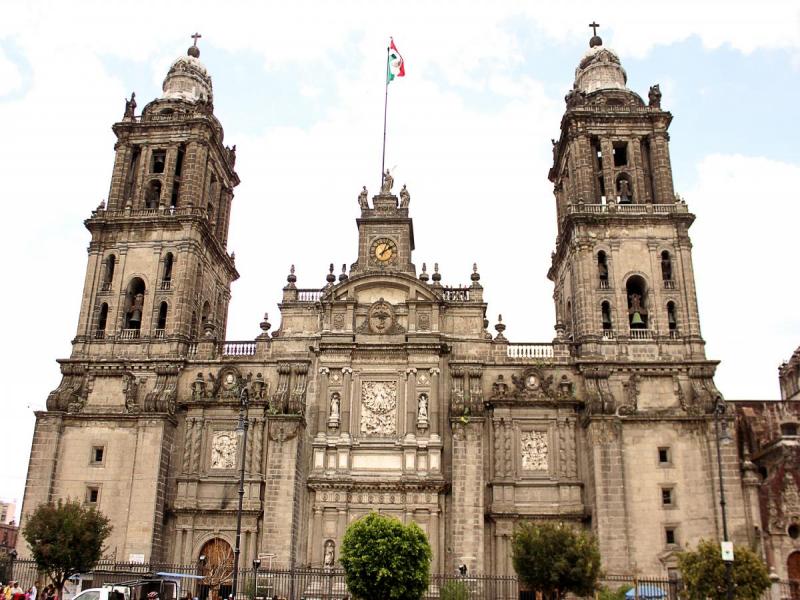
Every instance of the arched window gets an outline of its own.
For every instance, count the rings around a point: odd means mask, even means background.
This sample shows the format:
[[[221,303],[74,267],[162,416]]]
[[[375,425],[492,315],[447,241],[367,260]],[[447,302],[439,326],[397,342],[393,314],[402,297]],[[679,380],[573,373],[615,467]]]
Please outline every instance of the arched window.
[[[629,324],[631,329],[648,329],[647,295],[647,290],[646,283],[641,276],[635,275],[628,279],[626,286],[628,304]]]
[[[661,254],[661,266],[662,278],[664,282],[664,287],[667,289],[674,289],[673,273],[671,257],[670,253],[664,249]]]
[[[97,321],[97,325],[95,333],[95,339],[104,339],[105,335],[105,331],[107,323],[108,311],[108,303],[103,303],[100,308]]]
[[[171,285],[172,272],[174,261],[174,255],[169,251],[165,256],[163,263],[163,272],[162,276],[161,289],[166,290],[170,289]]]
[[[101,289],[105,291],[110,290],[112,286],[116,262],[116,258],[114,254],[110,254],[106,260],[104,277],[102,287]]]
[[[161,338],[165,337],[165,331],[167,323],[168,305],[167,301],[162,301],[159,307],[159,310],[157,323],[157,327],[155,333],[155,338]]]
[[[613,326],[611,314],[611,307],[609,301],[603,301],[601,304],[601,321],[604,337],[608,337],[606,333],[613,330]]]
[[[140,278],[135,276],[128,285],[125,306],[125,332],[123,332],[123,338],[137,338],[142,324],[144,298],[145,290],[145,282]]]
[[[146,208],[151,209],[157,209],[159,205],[161,196],[161,181],[154,180],[149,183],[146,193],[145,200]]]
[[[603,251],[599,251],[597,257],[597,263],[599,282],[601,289],[607,289],[609,286],[609,277],[607,259],[606,253]]]
[[[672,300],[667,303],[667,319],[669,330],[671,333],[677,330],[677,322],[676,305]]]
[[[197,316],[193,310],[190,323],[190,338],[194,340],[197,336],[198,328]]]

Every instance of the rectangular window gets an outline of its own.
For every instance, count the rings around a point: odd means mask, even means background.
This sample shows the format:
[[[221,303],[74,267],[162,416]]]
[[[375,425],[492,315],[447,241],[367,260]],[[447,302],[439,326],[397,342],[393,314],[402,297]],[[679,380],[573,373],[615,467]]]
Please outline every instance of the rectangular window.
[[[102,464],[104,460],[104,446],[93,446],[91,452],[90,462],[93,464]]]
[[[617,142],[613,142],[613,146],[614,166],[619,167],[626,166],[628,162],[627,155],[627,142],[615,141]]]
[[[672,527],[665,527],[665,543],[668,545],[676,545],[677,543],[676,528]]]
[[[163,173],[165,168],[166,158],[166,150],[154,150],[152,154],[151,173]]]
[[[671,453],[669,447],[658,447],[658,459],[659,465],[663,466],[671,464]]]
[[[99,487],[95,486],[88,486],[86,490],[86,502],[90,504],[97,504],[99,500]]]
[[[674,492],[673,488],[669,487],[662,487],[661,490],[661,500],[662,506],[671,507],[675,505],[675,501]]]

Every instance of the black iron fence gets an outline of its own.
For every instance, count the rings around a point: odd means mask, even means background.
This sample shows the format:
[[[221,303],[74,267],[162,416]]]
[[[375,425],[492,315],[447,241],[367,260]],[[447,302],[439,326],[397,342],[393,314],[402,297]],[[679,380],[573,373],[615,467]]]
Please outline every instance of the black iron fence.
[[[200,600],[226,599],[231,592],[232,571],[217,574],[210,580],[199,564],[147,563],[124,563],[100,561],[91,572],[82,574],[68,583],[65,591],[67,600],[82,590],[160,575],[177,583],[176,593],[179,599],[188,597]],[[350,600],[343,570],[314,568],[274,569],[249,569],[239,570],[237,600]],[[423,600],[534,600],[537,596],[535,592],[529,591],[513,576],[433,574]],[[604,575],[595,600],[680,600],[683,591],[680,580],[616,575]],[[6,571],[4,581],[15,579],[25,589],[35,582],[48,583],[38,571],[34,562],[29,560],[16,560]],[[800,582],[778,582],[764,594],[764,599],[781,600],[800,600]],[[161,600],[179,600],[171,597],[171,591]]]

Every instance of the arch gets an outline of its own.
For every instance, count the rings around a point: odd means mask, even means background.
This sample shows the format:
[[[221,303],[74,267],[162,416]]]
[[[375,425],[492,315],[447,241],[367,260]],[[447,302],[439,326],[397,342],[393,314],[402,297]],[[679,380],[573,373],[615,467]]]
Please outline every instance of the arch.
[[[107,290],[111,289],[112,284],[115,270],[116,262],[116,257],[114,254],[110,254],[105,261],[105,269],[102,289]]]
[[[601,303],[601,324],[604,331],[608,331],[613,330],[613,325],[611,313],[611,306],[610,302],[606,300]]]
[[[615,182],[615,187],[619,204],[630,204],[634,203],[633,187],[630,175],[626,172],[622,172],[617,175]]]
[[[666,306],[667,310],[667,321],[670,332],[677,330],[677,314],[676,305],[673,300],[668,301]]]
[[[162,282],[161,289],[170,289],[171,285],[172,273],[174,262],[174,256],[172,252],[167,252],[165,256],[163,261]]]
[[[670,252],[667,250],[663,250],[661,253],[661,268],[662,278],[665,282],[673,280],[673,275],[672,260]]]
[[[151,180],[148,185],[145,196],[145,200],[146,208],[150,209],[154,209],[158,208],[160,202],[162,185],[160,181],[156,180]]]
[[[161,337],[163,337],[163,333],[166,328],[167,322],[168,308],[168,304],[165,300],[160,303],[159,309],[156,329],[162,331]],[[159,337],[158,332],[156,337]]]
[[[604,250],[600,250],[597,254],[597,265],[599,282],[601,288],[609,288],[609,280],[608,261],[606,252]]]
[[[133,277],[130,281],[127,288],[125,304],[125,329],[130,330],[140,330],[142,322],[144,298],[146,288],[144,280],[140,277]]]
[[[787,562],[787,575],[789,580],[794,581],[800,581],[800,551],[796,551],[791,553],[788,557]]]
[[[98,315],[95,336],[98,339],[103,339],[105,336],[105,332],[107,324],[108,310],[108,304],[104,302],[101,305]]]
[[[206,300],[202,305],[201,316],[201,324],[205,324],[209,319],[211,315],[211,309],[209,301]]]
[[[231,591],[234,558],[230,543],[221,537],[212,537],[202,545],[198,554],[198,562],[200,566],[200,573],[203,577],[202,584],[204,590],[212,600],[226,598]]]
[[[626,293],[628,305],[629,324],[631,329],[647,329],[649,323],[647,305],[647,284],[645,279],[642,275],[634,274],[629,277],[626,281]]]

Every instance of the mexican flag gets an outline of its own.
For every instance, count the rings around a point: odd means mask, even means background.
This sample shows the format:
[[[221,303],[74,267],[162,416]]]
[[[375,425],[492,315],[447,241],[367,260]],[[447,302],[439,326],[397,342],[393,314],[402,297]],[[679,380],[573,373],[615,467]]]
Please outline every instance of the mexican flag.
[[[392,82],[397,77],[405,77],[404,61],[396,47],[392,38],[390,38],[390,43],[388,55],[387,78],[387,83]]]

